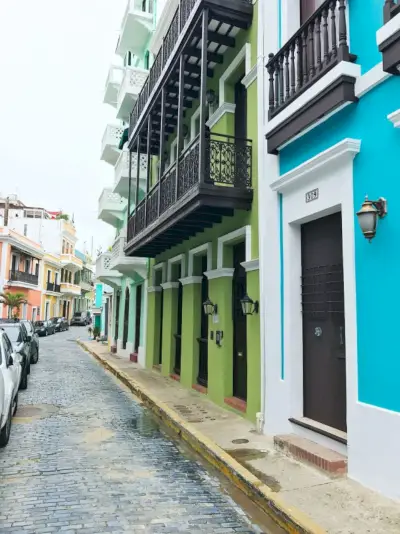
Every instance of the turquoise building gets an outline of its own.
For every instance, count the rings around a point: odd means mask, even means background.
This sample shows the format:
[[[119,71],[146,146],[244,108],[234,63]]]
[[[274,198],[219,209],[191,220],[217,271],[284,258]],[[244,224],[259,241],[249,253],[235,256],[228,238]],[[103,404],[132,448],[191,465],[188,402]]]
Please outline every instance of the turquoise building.
[[[397,443],[400,437],[400,394],[398,386],[400,363],[397,339],[397,306],[400,296],[398,277],[399,254],[400,188],[396,166],[400,144],[400,4],[391,0],[311,1],[274,0],[263,4],[260,20],[261,41],[265,56],[259,61],[258,82],[264,88],[258,103],[263,122],[260,134],[263,139],[260,161],[260,194],[264,208],[260,213],[260,289],[261,294],[263,367],[262,379],[264,431],[269,434],[295,434],[342,454],[348,461],[348,476],[393,498],[400,498],[400,468]]]

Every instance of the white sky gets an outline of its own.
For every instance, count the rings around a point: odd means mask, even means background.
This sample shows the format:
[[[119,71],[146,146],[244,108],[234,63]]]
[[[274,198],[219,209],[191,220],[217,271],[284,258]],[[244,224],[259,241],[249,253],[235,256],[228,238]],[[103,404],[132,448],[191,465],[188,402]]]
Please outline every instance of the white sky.
[[[126,4],[125,0],[0,0],[0,192],[4,194],[16,193],[25,204],[39,206],[54,211],[61,209],[70,215],[74,213],[79,240],[78,247],[82,249],[86,240],[89,251],[92,235],[96,249],[100,245],[105,249],[113,242],[113,229],[97,219],[98,199],[103,187],[112,185],[114,179],[113,168],[99,159],[102,135],[108,122],[115,122],[115,109],[102,103],[105,82],[116,45],[120,25]]]

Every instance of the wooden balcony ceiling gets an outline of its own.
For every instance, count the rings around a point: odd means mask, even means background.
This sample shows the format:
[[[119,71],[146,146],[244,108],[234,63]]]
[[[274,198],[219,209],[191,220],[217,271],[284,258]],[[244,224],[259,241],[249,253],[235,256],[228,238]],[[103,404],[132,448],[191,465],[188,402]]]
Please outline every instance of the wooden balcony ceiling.
[[[224,56],[228,50],[236,47],[236,37],[241,29],[248,29],[251,25],[253,13],[253,5],[243,0],[208,0],[204,2],[209,8],[208,43],[207,41],[208,57],[207,77],[213,78],[215,67],[224,64]],[[185,47],[183,48],[182,53],[185,58],[184,87],[184,97],[183,104],[184,112],[193,107],[193,102],[199,99],[200,93],[201,71],[201,54],[202,36],[201,19],[197,18]],[[177,123],[179,88],[179,61],[177,61],[168,76],[166,83],[167,92],[166,99],[166,137],[175,132]],[[159,148],[160,136],[161,112],[161,97],[159,94],[151,112],[153,118],[152,139],[151,144],[155,154]],[[148,132],[142,131],[141,151],[146,151],[147,142],[145,137]],[[143,130],[146,130],[147,124],[145,122]]]

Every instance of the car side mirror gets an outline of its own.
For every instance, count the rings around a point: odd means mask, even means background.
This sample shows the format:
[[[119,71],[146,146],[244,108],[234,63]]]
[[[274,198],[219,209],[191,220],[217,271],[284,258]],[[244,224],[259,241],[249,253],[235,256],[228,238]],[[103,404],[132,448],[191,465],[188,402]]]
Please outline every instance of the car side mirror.
[[[13,360],[12,356],[10,356],[8,362],[7,367],[9,367],[13,365],[14,364],[14,360]]]

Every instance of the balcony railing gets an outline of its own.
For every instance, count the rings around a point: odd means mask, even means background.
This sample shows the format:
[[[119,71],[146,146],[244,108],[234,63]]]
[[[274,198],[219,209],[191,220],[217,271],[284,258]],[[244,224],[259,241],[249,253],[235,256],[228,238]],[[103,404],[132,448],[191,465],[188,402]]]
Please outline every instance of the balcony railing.
[[[143,86],[136,103],[130,115],[130,125],[129,134],[131,135],[142,112],[150,95],[162,73],[163,69],[170,58],[181,33],[185,26],[197,1],[198,0],[180,0],[179,8],[176,11],[168,30],[163,39],[162,45],[155,59],[151,68],[147,79]],[[245,5],[252,4],[252,0],[238,0]]]
[[[347,0],[326,0],[291,38],[279,51],[276,55],[270,54],[267,66],[269,74],[269,118],[274,117],[338,63],[342,61],[351,61],[353,58],[349,52],[346,22],[346,10]]]
[[[400,13],[400,1],[398,0],[385,0],[384,9],[384,22],[386,23],[388,22],[398,14]]]
[[[21,282],[30,284],[34,285],[38,285],[38,275],[20,271],[16,270],[10,270],[10,281],[15,282]]]
[[[200,183],[199,162],[199,136],[194,141],[182,154],[179,159],[178,165],[175,163],[166,170],[161,178],[138,205],[134,213],[128,221],[128,242],[150,225],[159,217],[189,193],[194,187]],[[231,136],[216,134],[211,134],[206,141],[206,159],[204,183],[220,188],[250,189],[252,182],[252,144],[251,140],[235,138]]]
[[[59,293],[61,292],[61,286],[58,284],[53,283],[49,282],[47,282],[47,291],[49,291]]]

